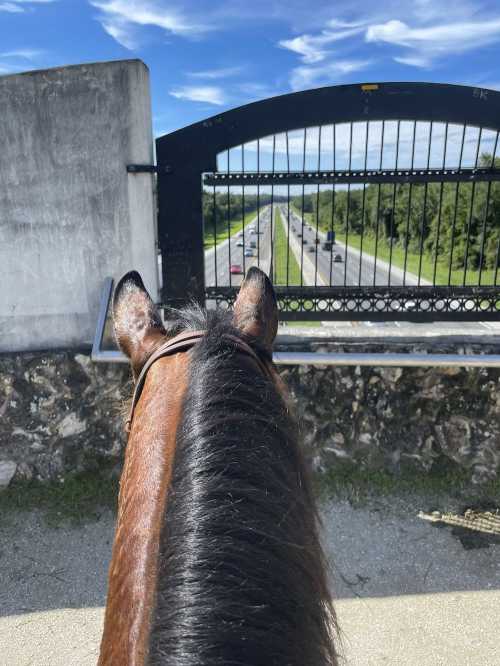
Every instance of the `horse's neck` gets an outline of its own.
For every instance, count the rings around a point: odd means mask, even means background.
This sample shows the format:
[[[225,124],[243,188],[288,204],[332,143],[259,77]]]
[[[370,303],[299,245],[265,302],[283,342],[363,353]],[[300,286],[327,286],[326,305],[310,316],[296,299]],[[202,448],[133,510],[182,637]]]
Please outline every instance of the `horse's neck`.
[[[186,383],[186,364],[177,358],[157,361],[157,367],[151,370],[141,400],[136,409],[133,428],[129,438],[121,481],[117,524],[109,573],[108,592],[99,666],[142,666],[147,656],[151,616],[154,605],[158,565],[159,544],[162,520],[165,510],[167,491],[171,476],[175,446],[177,426],[180,419]],[[168,394],[154,387],[161,377],[162,384],[170,387]]]

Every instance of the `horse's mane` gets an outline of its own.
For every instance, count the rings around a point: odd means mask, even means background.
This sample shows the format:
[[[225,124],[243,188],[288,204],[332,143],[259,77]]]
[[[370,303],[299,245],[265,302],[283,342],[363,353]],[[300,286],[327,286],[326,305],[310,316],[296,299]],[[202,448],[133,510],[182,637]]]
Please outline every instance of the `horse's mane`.
[[[318,537],[318,518],[298,442],[297,427],[284,400],[269,378],[263,376],[251,360],[236,352],[223,334],[240,335],[224,312],[192,309],[178,313],[170,333],[189,328],[206,329],[207,333],[191,352],[189,384],[178,431],[174,467],[161,534],[156,605],[152,619],[149,661],[150,665],[189,666],[325,666],[337,663],[334,648],[335,619],[329,596],[324,558]],[[263,357],[265,351],[252,346]]]

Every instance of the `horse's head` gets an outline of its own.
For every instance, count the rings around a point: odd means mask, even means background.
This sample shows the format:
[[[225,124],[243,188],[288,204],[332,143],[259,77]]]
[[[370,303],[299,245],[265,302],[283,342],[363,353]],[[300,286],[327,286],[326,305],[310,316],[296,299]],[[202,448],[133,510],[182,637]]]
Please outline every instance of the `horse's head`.
[[[164,326],[159,312],[145,288],[140,276],[135,270],[126,274],[120,281],[115,290],[113,304],[113,318],[115,334],[119,346],[130,360],[133,372],[136,379],[147,361],[156,350],[169,339],[179,332],[179,328],[187,328],[200,327],[199,311],[194,321],[189,321],[185,314],[169,325]],[[259,268],[251,267],[248,272],[237,297],[231,319],[234,327],[241,335],[243,339],[270,354],[277,331],[278,323],[277,303],[273,287],[267,276]]]
[[[112,307],[117,343],[130,360],[136,383],[129,420],[131,426],[120,487],[118,520],[110,569],[107,605],[99,666],[135,666],[167,664],[277,663],[331,666],[336,663],[330,628],[332,617],[323,556],[317,534],[317,515],[295,428],[281,382],[272,364],[272,349],[278,326],[277,302],[271,282],[260,269],[251,268],[242,284],[232,312],[191,307],[174,312],[165,324],[136,271],[126,274],[117,286]]]

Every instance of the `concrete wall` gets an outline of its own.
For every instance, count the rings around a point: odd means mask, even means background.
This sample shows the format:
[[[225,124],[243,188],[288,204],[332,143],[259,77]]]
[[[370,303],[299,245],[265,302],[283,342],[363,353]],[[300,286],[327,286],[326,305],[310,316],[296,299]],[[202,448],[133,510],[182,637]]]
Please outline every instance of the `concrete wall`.
[[[135,268],[141,272],[152,294],[157,295],[157,280],[153,202],[153,179],[151,174],[126,174],[127,163],[153,163],[153,150],[148,69],[140,60],[130,60],[66,67],[0,77],[0,352],[82,346],[89,344],[93,338],[103,278],[109,275],[118,278],[126,271]]]

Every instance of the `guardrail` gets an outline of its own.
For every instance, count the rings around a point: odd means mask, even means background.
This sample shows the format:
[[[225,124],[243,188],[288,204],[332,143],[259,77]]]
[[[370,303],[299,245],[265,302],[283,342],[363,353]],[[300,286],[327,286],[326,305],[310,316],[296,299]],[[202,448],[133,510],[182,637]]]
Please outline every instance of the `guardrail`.
[[[425,354],[403,353],[345,353],[329,352],[325,353],[309,352],[273,352],[273,360],[276,365],[313,365],[346,366],[401,367],[500,367],[500,354]],[[120,350],[102,350],[106,320],[113,291],[114,280],[108,276],[105,280],[102,292],[98,317],[91,355],[92,361],[100,363],[129,363],[127,358]]]

